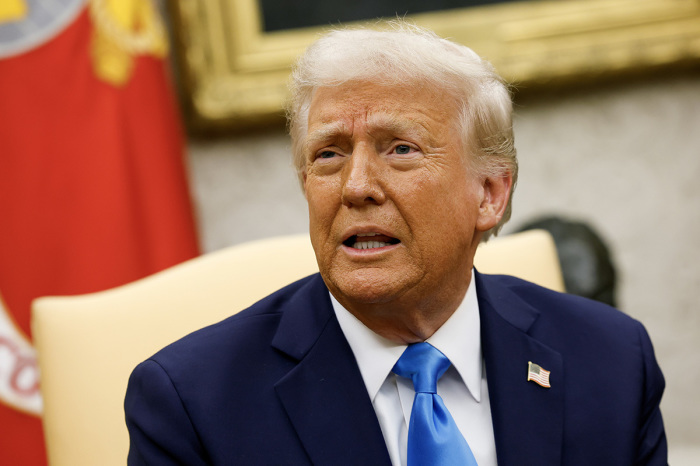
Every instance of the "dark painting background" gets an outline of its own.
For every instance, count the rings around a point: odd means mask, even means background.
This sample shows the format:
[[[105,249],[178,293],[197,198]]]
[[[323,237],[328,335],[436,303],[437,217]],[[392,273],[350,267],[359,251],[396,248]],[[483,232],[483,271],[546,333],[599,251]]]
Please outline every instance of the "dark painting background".
[[[373,19],[381,17],[390,18],[407,15],[453,9],[502,3],[510,3],[523,0],[410,0],[356,0],[345,2],[335,2],[327,0],[259,0],[264,31],[268,32],[289,29],[336,24],[346,22]]]

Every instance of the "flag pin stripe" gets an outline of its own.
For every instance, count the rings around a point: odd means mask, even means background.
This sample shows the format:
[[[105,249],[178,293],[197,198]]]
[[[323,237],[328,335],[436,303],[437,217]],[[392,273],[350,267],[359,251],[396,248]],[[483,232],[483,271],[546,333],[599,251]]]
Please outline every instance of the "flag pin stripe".
[[[549,380],[550,372],[538,365],[528,361],[528,376],[527,381],[532,381],[543,387],[548,388],[552,388]]]

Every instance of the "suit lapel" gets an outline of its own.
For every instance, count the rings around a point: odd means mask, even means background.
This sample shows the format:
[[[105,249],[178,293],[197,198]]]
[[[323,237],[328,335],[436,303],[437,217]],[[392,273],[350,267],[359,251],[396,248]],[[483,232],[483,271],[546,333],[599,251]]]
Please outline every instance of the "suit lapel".
[[[382,433],[353,354],[334,315],[327,290],[320,277],[316,275],[287,305],[272,345],[300,362],[274,388],[313,464],[390,464]],[[534,326],[540,314],[496,279],[476,273],[476,281],[481,313],[482,344],[486,368],[498,460],[499,464],[533,464],[548,466],[561,464],[563,429],[564,374],[562,356],[528,334]],[[550,371],[551,388],[544,388],[527,380],[528,360]]]
[[[278,382],[275,389],[307,453],[314,464],[391,464],[380,427],[352,351],[343,334],[333,312],[327,289],[318,275],[287,306],[272,345],[299,361],[298,365]]]
[[[481,334],[498,460],[498,464],[535,464],[545,466],[561,464],[563,431],[564,373],[561,355],[547,347],[527,333],[535,326],[540,313],[523,301],[509,289],[497,282],[495,278],[477,274],[477,290],[481,315]],[[531,381],[527,382],[528,360],[550,371],[551,388],[544,388]]]

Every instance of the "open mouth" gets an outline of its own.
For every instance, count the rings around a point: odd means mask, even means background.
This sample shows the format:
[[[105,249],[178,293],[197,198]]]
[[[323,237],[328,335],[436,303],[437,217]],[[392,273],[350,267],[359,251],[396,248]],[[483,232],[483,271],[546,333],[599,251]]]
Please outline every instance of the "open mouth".
[[[396,244],[398,244],[401,240],[378,233],[364,233],[351,236],[343,242],[344,245],[351,248],[363,250],[380,248]]]

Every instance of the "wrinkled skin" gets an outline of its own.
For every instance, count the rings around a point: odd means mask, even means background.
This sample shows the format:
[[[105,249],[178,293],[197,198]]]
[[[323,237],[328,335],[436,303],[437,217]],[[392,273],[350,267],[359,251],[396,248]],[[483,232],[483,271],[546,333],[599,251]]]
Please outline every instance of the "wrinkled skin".
[[[444,91],[417,86],[385,86],[364,82],[351,82],[340,86],[318,88],[313,96],[308,117],[308,131],[304,146],[306,165],[304,188],[309,207],[311,239],[324,280],[336,299],[366,325],[377,333],[396,342],[407,343],[426,340],[450,317],[463,298],[469,285],[474,255],[482,234],[497,224],[504,212],[512,179],[508,174],[501,177],[483,177],[471,172],[456,123],[457,105]]]

